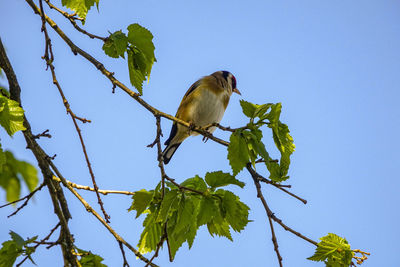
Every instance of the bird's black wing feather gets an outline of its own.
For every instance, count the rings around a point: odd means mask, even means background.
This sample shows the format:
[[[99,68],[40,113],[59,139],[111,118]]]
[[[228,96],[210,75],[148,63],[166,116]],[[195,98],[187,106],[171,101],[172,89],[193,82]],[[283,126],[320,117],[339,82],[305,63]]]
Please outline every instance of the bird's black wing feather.
[[[200,80],[197,81],[193,84],[192,85],[189,89],[184,96],[184,98],[191,94],[200,84]]]
[[[165,141],[164,145],[168,146],[171,141],[175,136],[177,133],[177,124],[175,121],[172,126],[169,138]]]

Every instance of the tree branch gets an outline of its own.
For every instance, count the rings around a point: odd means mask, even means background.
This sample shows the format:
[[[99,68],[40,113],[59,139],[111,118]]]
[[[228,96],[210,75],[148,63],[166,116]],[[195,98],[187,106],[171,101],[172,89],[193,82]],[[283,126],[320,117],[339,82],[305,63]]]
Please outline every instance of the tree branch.
[[[48,156],[46,154],[38,144],[35,139],[35,137],[32,133],[30,125],[25,116],[24,121],[24,125],[26,129],[23,132],[28,147],[33,153],[37,161],[44,178],[44,182],[47,186],[51,197],[55,213],[59,219],[62,228],[60,234],[61,246],[64,258],[64,266],[78,266],[79,264],[76,256],[72,253],[74,250],[74,240],[68,227],[68,219],[71,218],[65,198],[61,187],[57,183],[53,183],[52,179],[52,174],[47,160]],[[11,99],[18,102],[22,107],[21,103],[20,94],[21,90],[13,69],[10,63],[1,40],[0,38],[0,66],[4,71],[8,80]]]
[[[92,181],[96,194],[98,202],[105,218],[109,224],[110,217],[105,210],[104,205],[99,194],[97,185],[92,167],[87,152],[86,148],[80,128],[77,123],[77,119],[83,122],[83,123],[90,122],[90,120],[84,119],[79,117],[75,115],[73,111],[71,110],[70,105],[56,77],[55,68],[53,64],[54,60],[54,53],[53,55],[51,40],[47,32],[45,14],[43,9],[42,0],[39,0],[42,22],[42,32],[44,33],[46,46],[45,53],[43,58],[46,62],[48,68],[50,67],[53,83],[57,88],[60,95],[63,103],[67,112],[70,116],[72,120],[79,137],[80,142]]]
[[[113,190],[103,190],[99,189],[98,192],[104,195],[113,194],[120,194],[129,195],[133,195],[136,193],[134,192],[129,191]],[[79,189],[90,191],[95,191],[95,189],[91,187],[77,184],[67,180],[64,182],[67,182],[70,186],[74,188]],[[55,176],[53,176],[53,180],[58,181],[56,182],[61,182],[61,179]]]
[[[274,214],[270,209],[267,204],[261,190],[261,185],[260,185],[258,180],[258,176],[255,172],[251,167],[250,163],[248,163],[246,167],[250,173],[253,179],[256,186],[257,192],[257,196],[261,201],[269,217],[276,222],[282,226],[285,230],[290,232],[301,238],[314,245],[317,246],[317,242],[314,241],[305,236],[289,227],[283,223],[281,219],[277,218]]]
[[[52,228],[50,232],[45,238],[38,242],[36,244],[34,247],[35,251],[40,245],[47,244],[47,242],[46,242],[51,236],[54,232],[60,225],[60,222],[58,222],[56,226]],[[18,267],[22,265],[26,260],[27,259],[29,258],[29,255],[27,256],[20,262],[15,266]],[[52,243],[51,245],[53,245]]]
[[[62,175],[54,164],[54,163],[50,161],[49,163],[51,167],[55,173],[59,178],[64,186],[78,199],[88,212],[92,214],[97,220],[101,222],[110,233],[114,236],[116,240],[122,243],[135,254],[138,258],[147,263],[150,261],[145,257],[131,245],[120,236],[102,217],[91,207],[85,199],[80,196],[80,194],[75,191],[73,187],[66,182],[67,181]],[[158,266],[152,263],[150,265],[154,267]]]
[[[41,190],[45,184],[46,183],[42,183],[42,184],[27,195],[19,199],[5,204],[1,206],[0,207],[1,208],[17,203],[25,199],[26,199],[24,203],[12,214],[11,214],[7,217],[10,217],[14,215],[21,209],[25,206],[26,206],[31,197],[36,193],[36,192]]]
[[[197,132],[210,139],[227,147],[229,143],[221,139],[214,136],[205,130],[201,127],[191,125],[187,122],[177,118],[173,116],[163,112],[155,108],[142,99],[139,94],[134,92],[121,82],[114,77],[114,73],[106,69],[102,63],[98,61],[93,57],[73,43],[55,22],[50,18],[46,15],[44,15],[46,21],[55,31],[67,44],[75,55],[79,54],[90,62],[104,75],[108,78],[113,85],[121,89],[131,97],[135,99],[142,106],[153,114],[153,115],[163,117],[170,120],[174,121],[192,130]],[[31,7],[35,13],[41,16],[41,10],[36,6],[32,0],[25,0]]]
[[[57,7],[52,4],[49,0],[45,0],[45,1],[50,8],[55,10],[61,14],[70,21],[73,26],[80,32],[88,36],[92,39],[98,39],[104,41],[106,41],[107,38],[98,36],[93,34],[89,33],[77,25],[76,20],[78,20],[82,21],[84,19],[77,17],[76,18],[76,13],[70,14],[66,12],[63,11]]]

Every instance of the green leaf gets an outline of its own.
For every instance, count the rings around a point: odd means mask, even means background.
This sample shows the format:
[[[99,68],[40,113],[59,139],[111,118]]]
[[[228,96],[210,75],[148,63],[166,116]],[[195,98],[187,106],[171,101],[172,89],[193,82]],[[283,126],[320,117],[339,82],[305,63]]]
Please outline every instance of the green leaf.
[[[349,245],[346,239],[340,237],[332,233],[328,233],[328,235],[320,238],[321,242],[318,243],[316,250],[313,256],[312,256],[307,259],[314,261],[324,261],[327,266],[350,266],[352,258],[354,254]]]
[[[257,108],[257,106],[255,104],[248,102],[244,100],[240,100],[240,104],[242,108],[242,110],[245,115],[250,118],[254,118],[255,112]]]
[[[174,225],[177,217],[177,213],[173,213],[175,214],[172,216],[170,221],[173,223],[171,225],[169,222],[167,230],[169,243],[170,254],[172,259],[174,259],[175,256],[177,251],[182,245],[186,240],[186,238],[184,235],[180,235],[174,234]]]
[[[18,256],[22,255],[22,247],[18,245],[15,241],[6,241],[2,243],[2,247],[0,250],[0,266],[5,267],[12,267]]]
[[[286,180],[290,177],[286,176],[282,176],[281,171],[281,169],[279,163],[274,161],[271,159],[265,161],[268,171],[270,172],[270,176],[269,177],[272,181],[277,182],[281,182]]]
[[[91,253],[93,252],[83,250],[77,248],[78,251],[80,255],[80,258],[79,263],[80,263],[82,267],[107,267],[107,265],[103,264],[102,261],[104,260],[101,256]]]
[[[248,147],[245,140],[242,136],[240,130],[238,130],[231,134],[230,141],[228,148],[228,159],[234,175],[238,174],[246,165],[249,161],[249,152]]]
[[[145,79],[146,75],[142,71],[143,67],[140,67],[144,64],[146,64],[145,59],[142,53],[134,51],[133,49],[128,49],[127,54],[128,52],[128,64],[130,80],[131,84],[138,90],[141,95],[143,94],[143,86],[142,84]]]
[[[200,226],[206,224],[211,221],[218,211],[218,208],[216,204],[214,199],[211,197],[203,197],[200,202],[198,214],[197,219],[197,224]]]
[[[84,19],[84,20],[82,23],[84,24],[86,17],[87,14],[91,7],[96,3],[97,7],[98,6],[99,0],[62,0],[62,5],[76,12],[78,16]]]
[[[281,103],[279,103],[271,105],[271,109],[267,117],[270,122],[270,124],[274,124],[278,122],[279,120],[282,107]]]
[[[16,132],[20,130],[24,130],[26,129],[23,125],[24,117],[24,113],[23,109],[19,106],[18,102],[12,100],[2,95],[0,95],[0,124],[7,132],[11,137],[15,132]]]
[[[207,186],[203,179],[197,175],[195,177],[187,179],[182,183],[181,182],[181,186],[185,186],[185,187],[199,191],[204,192],[207,190]]]
[[[153,36],[151,32],[147,29],[143,27],[136,23],[128,26],[128,39],[130,43],[142,53],[143,53],[149,64],[149,65],[147,70],[149,75],[150,73],[151,68],[152,64],[156,61],[154,52],[155,48],[155,47],[152,40]]]
[[[217,171],[215,172],[210,172],[206,173],[205,179],[207,183],[210,187],[215,188],[229,185],[231,184],[236,185],[242,188],[246,185],[242,182],[236,179],[235,177],[228,173],[224,173],[221,171]]]
[[[12,231],[9,232],[11,233],[9,233],[13,241],[17,243],[17,245],[21,247],[25,245],[25,241],[24,240],[21,236],[16,233]]]
[[[31,243],[37,239],[37,236],[29,239],[25,240],[18,234],[10,230],[10,235],[13,240],[6,241],[2,243],[2,247],[0,250],[0,267],[12,267],[16,260],[20,255],[26,255],[33,263],[33,261],[30,255],[35,252],[35,247],[26,246]]]
[[[232,241],[233,241],[229,228],[229,225],[227,221],[223,220],[218,222],[214,220],[210,221],[212,222],[207,223],[207,227],[210,234],[212,237],[215,234],[219,236],[223,236],[227,238]]]
[[[248,117],[250,118],[254,118],[258,117],[261,119],[267,111],[272,105],[273,104],[264,104],[260,105],[251,103],[243,100],[240,100],[240,104],[242,108],[243,113]]]
[[[189,227],[191,220],[196,219],[196,215],[194,211],[195,209],[190,197],[186,197],[188,198],[181,198],[180,202],[178,207],[177,214],[178,215],[176,224],[174,228],[174,232],[177,234]]]
[[[260,118],[261,120],[267,111],[267,110],[273,105],[269,103],[269,104],[256,105],[257,107],[254,113],[254,116]]]
[[[28,163],[24,161],[20,161],[15,158],[11,152],[5,150],[4,154],[6,158],[6,162],[3,166],[3,170],[0,173],[0,185],[6,192],[6,201],[11,202],[16,200],[20,198],[21,185],[21,179],[25,182],[29,190],[32,191],[37,187],[38,181],[37,170],[33,166]]]
[[[178,197],[178,190],[171,190],[165,194],[164,198],[161,204],[160,211],[158,215],[157,222],[162,222],[162,223],[166,221],[169,215],[169,213],[176,209],[177,207],[176,208]]]
[[[150,203],[153,197],[153,193],[145,190],[146,189],[143,189],[139,191],[136,191],[132,198],[133,200],[131,207],[127,211],[136,210],[136,218],[137,218],[145,211],[147,207]]]
[[[120,30],[115,32],[111,34],[110,35],[104,43],[103,47],[102,47],[105,53],[109,56],[114,58],[123,57],[123,59],[128,46],[128,39],[126,35]]]
[[[291,135],[287,125],[280,122],[280,121],[276,124],[278,126],[273,128],[273,137],[276,145],[281,153],[281,158],[280,162],[281,170],[282,175],[286,175],[288,172],[289,167],[290,163],[290,158],[291,154],[295,151],[295,146],[293,142],[293,139]]]
[[[226,215],[225,217],[227,221],[234,231],[239,232],[244,229],[244,228],[248,223],[249,208],[247,205],[240,201],[239,197],[229,191],[219,189],[217,192],[218,195],[222,196],[222,206],[224,211]]]
[[[0,146],[0,174],[3,170],[3,166],[6,162],[6,155],[3,151],[1,147],[1,143]]]
[[[24,161],[20,161],[16,160],[17,167],[17,171],[22,177],[29,190],[32,191],[35,189],[39,182],[37,169],[35,167],[28,163]]]
[[[152,43],[153,36],[150,31],[136,23],[128,26],[128,40],[129,44],[128,55],[128,65],[131,84],[142,94],[142,84],[145,79],[149,80],[150,75],[151,71],[153,65],[156,60],[154,53],[155,48],[153,42]]]
[[[138,244],[139,250],[140,253],[144,254],[156,249],[157,244],[160,240],[162,231],[162,228],[160,223],[156,222],[155,217],[156,219],[156,214],[154,213],[149,213],[145,219],[143,223],[144,229],[142,233]]]

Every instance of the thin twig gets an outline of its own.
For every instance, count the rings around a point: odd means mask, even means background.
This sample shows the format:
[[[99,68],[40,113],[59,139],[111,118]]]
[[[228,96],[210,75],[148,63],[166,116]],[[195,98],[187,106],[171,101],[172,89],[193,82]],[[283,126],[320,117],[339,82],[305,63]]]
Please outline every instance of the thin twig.
[[[35,139],[39,139],[40,137],[44,137],[51,138],[52,136],[48,133],[49,131],[49,129],[48,129],[43,132],[39,134],[35,135],[34,136]]]
[[[118,242],[123,258],[123,267],[130,267],[128,263],[126,258],[125,253],[123,246],[123,243],[122,242],[118,240]]]
[[[134,192],[129,191],[113,190],[105,190],[99,189],[98,192],[104,195],[111,194],[120,194],[129,195],[133,195],[136,193]],[[95,189],[91,187],[77,184],[70,181],[66,180],[67,183],[74,188],[79,189],[96,192],[95,191]],[[55,176],[53,176],[53,180],[58,181],[56,182],[61,182],[61,179]]]
[[[52,27],[55,31],[67,44],[75,55],[79,54],[90,62],[104,75],[108,78],[114,87],[118,87],[121,89],[131,97],[133,98],[141,105],[155,116],[163,117],[169,120],[174,121],[196,132],[197,132],[210,139],[225,146],[230,144],[226,141],[221,139],[214,136],[207,131],[206,131],[201,127],[191,125],[187,122],[177,118],[173,116],[163,112],[155,108],[142,99],[139,94],[132,91],[124,84],[114,77],[114,73],[106,69],[102,63],[97,60],[92,56],[88,53],[80,48],[73,42],[71,40],[52,19],[45,15],[46,22]],[[32,0],[25,0],[31,7],[36,14],[41,15],[41,11],[35,4]]]
[[[268,206],[263,196],[261,189],[261,185],[259,184],[258,177],[257,173],[252,169],[250,163],[246,165],[246,167],[251,175],[256,184],[257,193],[257,197],[259,197],[267,213],[272,219],[273,220],[282,226],[285,230],[290,232],[301,238],[314,245],[317,246],[317,242],[314,241],[289,227],[283,223],[281,219],[277,218]]]
[[[144,267],[148,267],[157,256],[158,258],[159,251],[164,241],[167,236],[167,234],[165,231],[164,235],[163,235],[158,243],[154,254],[150,260]]]
[[[214,122],[214,123],[207,125],[204,127],[202,128],[207,131],[212,127],[216,127],[220,129],[220,130],[232,132],[232,133],[236,131],[236,130],[240,130],[247,129],[247,127],[246,126],[237,128],[225,127],[219,124]]]
[[[35,251],[40,245],[46,244],[50,244],[48,245],[55,246],[53,245],[58,243],[56,242],[46,242],[51,236],[57,228],[61,225],[59,221],[56,226],[52,228],[50,232],[45,238],[38,242],[33,242],[37,244],[34,247]],[[22,265],[29,257],[29,255],[28,255],[20,262],[15,266],[18,267]]]
[[[61,246],[65,265],[78,266],[77,258],[73,254],[74,249],[73,242],[73,238],[68,227],[68,219],[71,218],[65,198],[61,187],[57,183],[53,183],[51,179],[52,174],[49,168],[49,164],[47,162],[46,154],[36,141],[32,132],[30,124],[26,117],[24,117],[24,126],[26,130],[22,131],[28,147],[33,153],[37,161],[44,178],[44,180],[48,188],[54,210],[55,213],[60,221],[62,228],[60,232],[62,236],[62,241]],[[9,83],[10,95],[11,99],[18,102],[22,107],[20,94],[22,93],[14,71],[8,58],[0,38],[0,67],[3,69]]]
[[[265,183],[270,184],[275,187],[286,193],[295,198],[299,200],[305,204],[307,204],[307,200],[304,199],[294,194],[283,188],[284,187],[289,187],[287,186],[281,185],[270,180],[262,176],[249,166],[247,168],[251,175],[253,176],[253,175],[257,177],[257,180],[261,181]]]
[[[279,248],[272,221],[272,217],[273,213],[271,212],[263,195],[261,190],[261,186],[258,179],[256,175],[252,176],[257,192],[257,196],[261,201],[263,205],[265,208],[268,218],[271,231],[273,246],[274,244],[274,249],[276,253],[280,267],[282,267],[282,258],[279,251]],[[248,163],[247,166],[248,169],[251,168],[250,163]]]
[[[104,41],[106,41],[107,38],[98,36],[90,33],[83,29],[79,26],[77,25],[76,20],[84,21],[83,20],[85,19],[77,17],[76,18],[76,13],[72,14],[70,14],[53,5],[49,0],[45,0],[45,1],[50,8],[55,10],[57,11],[70,21],[71,24],[80,32],[88,36],[92,39],[98,39]]]
[[[56,86],[61,97],[64,105],[67,112],[70,116],[72,120],[78,135],[84,155],[87,165],[92,181],[96,194],[98,202],[105,218],[108,223],[109,223],[110,216],[106,212],[98,190],[98,188],[88,155],[81,131],[80,127],[78,126],[77,119],[85,123],[91,121],[80,117],[79,117],[71,110],[70,105],[68,101],[65,96],[60,84],[57,79],[53,63],[54,59],[54,53],[53,55],[51,40],[47,32],[45,21],[45,16],[42,5],[42,0],[40,0],[42,19],[43,21],[42,30],[45,36],[45,42],[46,44],[45,53],[43,57],[46,62],[47,68],[50,68],[54,85]]]
[[[26,205],[30,198],[38,191],[42,189],[45,184],[44,181],[40,186],[35,189],[27,195],[19,199],[8,203],[1,206],[0,207],[1,208],[17,203],[25,199],[27,200],[21,206],[19,209]],[[15,215],[13,214],[11,215],[9,215],[9,217],[13,215]]]
[[[62,184],[78,199],[88,212],[92,214],[96,219],[102,223],[105,227],[116,239],[116,240],[121,242],[137,256],[137,257],[146,263],[150,261],[145,257],[131,245],[120,236],[102,217],[97,213],[79,193],[71,186],[65,181],[67,181],[62,175],[54,164],[54,163],[50,161],[49,163],[51,167],[55,173],[60,179]],[[151,266],[156,267],[157,267],[157,265],[152,263],[151,262]]]

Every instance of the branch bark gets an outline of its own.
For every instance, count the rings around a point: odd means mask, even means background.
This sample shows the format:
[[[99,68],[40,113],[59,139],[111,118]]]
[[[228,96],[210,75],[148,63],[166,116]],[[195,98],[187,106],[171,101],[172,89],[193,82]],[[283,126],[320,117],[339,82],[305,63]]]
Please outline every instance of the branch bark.
[[[33,153],[38,163],[40,169],[44,178],[44,182],[48,188],[52,201],[55,213],[59,219],[61,226],[60,236],[62,252],[63,252],[65,266],[79,266],[79,262],[74,252],[74,239],[70,232],[68,225],[68,221],[71,217],[65,197],[62,189],[58,183],[52,180],[53,175],[50,169],[46,154],[36,141],[35,135],[32,134],[31,128],[29,122],[25,116],[24,121],[24,125],[26,129],[23,133],[28,147]],[[4,71],[9,82],[10,98],[19,103],[22,108],[20,95],[21,90],[14,71],[5,51],[2,41],[0,40],[0,66]]]

